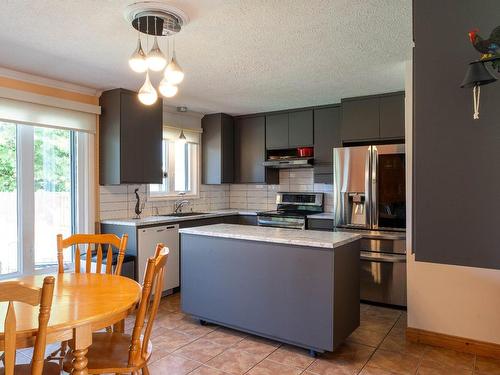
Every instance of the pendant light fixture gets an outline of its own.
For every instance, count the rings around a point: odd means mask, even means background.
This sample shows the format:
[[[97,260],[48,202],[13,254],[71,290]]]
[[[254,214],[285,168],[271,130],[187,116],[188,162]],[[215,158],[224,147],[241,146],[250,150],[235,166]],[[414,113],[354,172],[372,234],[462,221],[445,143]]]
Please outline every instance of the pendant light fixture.
[[[146,76],[145,81],[138,94],[139,100],[146,105],[153,105],[157,100],[158,94],[151,82],[151,78],[150,73],[159,72],[163,72],[163,77],[160,82],[158,89],[161,95],[167,98],[171,98],[177,94],[179,89],[177,85],[183,81],[184,77],[184,73],[177,61],[175,49],[175,39],[173,46],[172,57],[168,60],[160,48],[160,38],[164,36],[168,44],[168,38],[174,35],[180,31],[182,26],[187,24],[189,19],[185,13],[179,9],[163,2],[149,1],[134,3],[127,7],[125,17],[139,33],[138,41],[136,49],[129,59],[129,66],[134,72],[141,73],[146,72]],[[153,36],[153,44],[151,50],[146,54],[142,47],[140,33],[146,34],[146,37]],[[149,24],[155,25],[150,29]],[[146,46],[149,47],[148,42]]]
[[[178,140],[177,141],[182,144],[184,144],[188,141],[187,140],[185,135],[182,129]]]
[[[145,82],[139,91],[138,96],[140,102],[146,105],[151,105],[155,103],[157,101],[158,97],[157,93],[155,89],[151,83],[149,76],[149,72],[146,72],[146,78]]]

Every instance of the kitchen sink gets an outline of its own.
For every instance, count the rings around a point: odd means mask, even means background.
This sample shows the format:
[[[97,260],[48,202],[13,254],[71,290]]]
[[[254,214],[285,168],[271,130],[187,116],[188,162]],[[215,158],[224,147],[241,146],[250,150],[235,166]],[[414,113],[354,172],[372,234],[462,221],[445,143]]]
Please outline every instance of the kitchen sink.
[[[178,213],[174,213],[166,215],[166,216],[175,217],[182,217],[191,216],[204,215],[208,213],[200,212],[180,212]]]

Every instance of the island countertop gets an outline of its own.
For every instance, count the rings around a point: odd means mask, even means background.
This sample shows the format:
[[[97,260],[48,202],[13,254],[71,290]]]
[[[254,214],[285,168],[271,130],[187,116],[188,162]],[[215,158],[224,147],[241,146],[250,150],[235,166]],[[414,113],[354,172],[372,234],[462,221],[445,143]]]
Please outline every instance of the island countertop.
[[[180,229],[180,234],[188,234],[204,236],[246,240],[294,245],[301,246],[333,249],[344,245],[362,238],[361,234],[345,232],[331,232],[280,228],[231,224],[216,224],[211,225]]]

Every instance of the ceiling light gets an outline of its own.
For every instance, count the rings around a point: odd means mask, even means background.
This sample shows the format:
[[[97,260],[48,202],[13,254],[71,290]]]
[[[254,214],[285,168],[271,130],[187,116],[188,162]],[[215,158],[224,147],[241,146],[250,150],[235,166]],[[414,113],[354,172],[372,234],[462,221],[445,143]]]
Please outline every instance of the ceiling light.
[[[178,87],[172,84],[165,78],[160,82],[159,89],[160,93],[165,97],[170,98],[176,95],[178,91]]]
[[[144,73],[147,69],[148,66],[146,61],[146,57],[144,52],[142,48],[140,37],[139,36],[137,43],[137,47],[136,49],[129,59],[129,65],[131,69],[135,72],[140,73]]]
[[[138,96],[140,102],[146,105],[150,105],[154,104],[157,100],[158,96],[156,91],[152,84],[151,83],[149,76],[149,72],[146,73],[146,78],[145,82],[139,91]]]
[[[140,101],[146,105],[150,105],[156,102],[158,95],[151,83],[149,72],[159,72],[164,70],[164,77],[161,81],[158,89],[163,96],[169,98],[175,96],[178,91],[177,85],[183,81],[184,74],[176,58],[174,43],[172,57],[168,60],[161,50],[158,38],[164,37],[167,38],[181,31],[181,26],[186,25],[189,19],[183,11],[162,2],[150,1],[143,2],[135,3],[127,7],[125,17],[139,33],[138,44],[136,49],[129,60],[129,64],[132,70],[136,72],[146,72],[146,79],[138,94]],[[141,33],[154,36],[154,40],[152,48],[146,55],[142,47],[140,37]],[[154,24],[154,28],[149,26]],[[170,61],[168,65],[166,61]]]

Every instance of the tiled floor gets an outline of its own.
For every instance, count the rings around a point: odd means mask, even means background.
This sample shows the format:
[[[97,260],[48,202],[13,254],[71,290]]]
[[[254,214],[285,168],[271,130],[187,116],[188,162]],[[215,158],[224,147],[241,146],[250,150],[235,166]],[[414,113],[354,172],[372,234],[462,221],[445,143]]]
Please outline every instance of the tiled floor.
[[[176,294],[163,299],[153,332],[152,340],[154,348],[149,367],[152,375],[225,375],[229,374],[270,375],[349,375],[353,374],[368,375],[418,374],[423,375],[500,375],[500,361],[428,346],[407,342],[405,338],[406,313],[401,311],[361,304],[361,325],[342,346],[332,353],[322,354],[316,359],[310,357],[305,350],[278,343],[213,325],[201,326],[198,322],[180,312],[180,295]],[[18,362],[28,362],[31,356],[30,348],[18,352]],[[130,331],[134,322],[134,317],[129,317],[126,322],[126,329]],[[53,350],[55,346],[51,345],[47,352]]]
[[[196,321],[180,312],[180,296],[177,294],[163,299],[155,326],[153,342],[154,352],[150,364],[150,373],[157,375],[179,375],[183,374],[202,375],[248,374],[253,375],[334,375],[339,374],[386,375],[396,374],[447,375],[500,375],[500,361],[475,356],[408,342],[405,340],[406,313],[401,311],[361,304],[361,325],[336,352],[321,355],[316,359],[309,357],[307,351],[213,325],[202,326]],[[134,321],[130,320],[126,325],[130,328]]]

